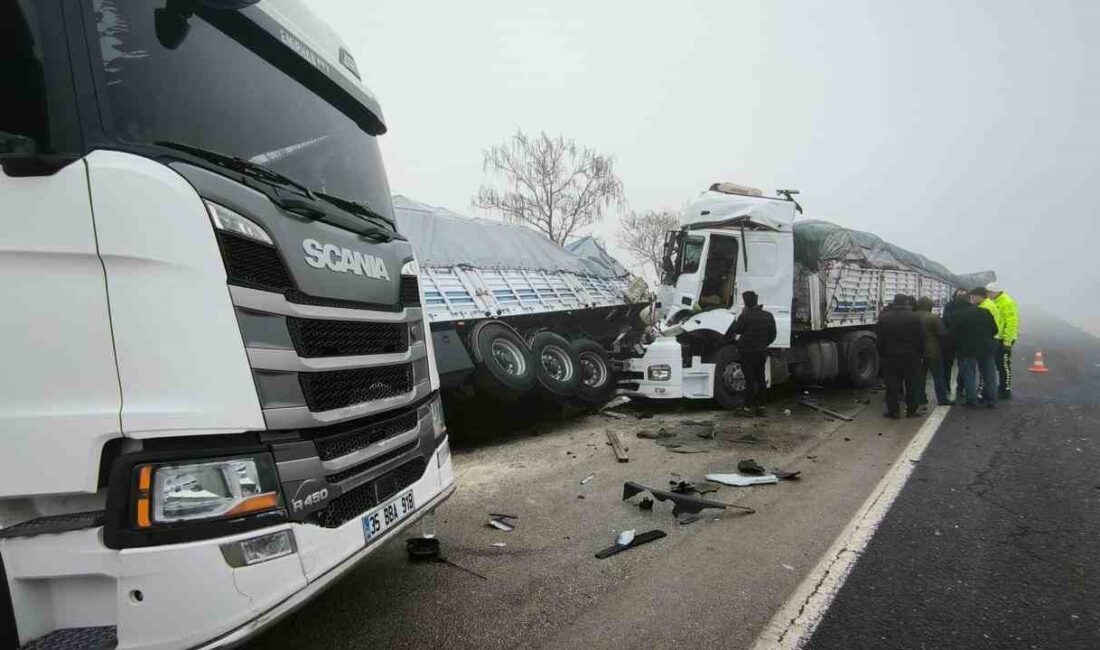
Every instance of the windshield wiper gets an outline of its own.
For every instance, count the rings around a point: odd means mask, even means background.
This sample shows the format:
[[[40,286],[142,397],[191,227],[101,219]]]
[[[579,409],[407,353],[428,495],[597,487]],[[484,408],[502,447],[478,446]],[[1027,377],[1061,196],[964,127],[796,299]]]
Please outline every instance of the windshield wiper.
[[[320,192],[313,192],[316,196],[340,208],[345,210],[384,224],[391,229],[396,230],[396,225],[394,220],[363,203]]]
[[[310,198],[313,194],[306,186],[284,175],[274,171],[260,164],[214,151],[182,143],[170,141],[158,141],[153,144],[178,150],[203,159],[230,170],[274,185],[293,187]]]

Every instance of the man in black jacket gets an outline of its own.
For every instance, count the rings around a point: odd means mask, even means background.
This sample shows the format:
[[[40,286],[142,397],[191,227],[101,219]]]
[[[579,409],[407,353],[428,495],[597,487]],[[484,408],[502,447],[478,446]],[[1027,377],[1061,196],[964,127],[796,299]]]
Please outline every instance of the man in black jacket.
[[[949,335],[944,341],[944,374],[949,393],[953,386],[956,400],[961,400],[963,395],[961,379],[957,376],[953,383],[952,378],[952,371],[955,364],[956,356],[953,339]],[[945,305],[943,313],[943,323],[950,333],[952,320],[958,307],[964,304],[969,304],[969,295],[967,289],[956,289],[950,301]]]
[[[767,350],[777,336],[774,316],[758,304],[758,295],[752,291],[742,292],[744,309],[730,330],[730,334],[738,335],[737,342],[741,366],[746,382],[746,412],[751,406],[756,417],[765,415],[766,389],[765,365],[767,360]]]
[[[965,406],[974,406],[978,405],[978,393],[977,380],[980,372],[986,386],[995,386],[995,366],[993,360],[994,338],[998,331],[996,323],[990,312],[976,306],[984,298],[975,290],[971,295],[969,301],[960,303],[956,308],[948,325],[949,332],[956,351],[959,368],[959,375],[965,395]],[[987,404],[990,408],[994,408],[996,396],[991,390]]]
[[[907,417],[917,417],[918,401],[923,387],[920,383],[920,362],[923,351],[923,333],[919,317],[912,310],[908,296],[900,293],[894,297],[894,301],[881,312],[877,325],[877,339],[886,387],[886,418],[900,419],[899,404],[904,389]]]

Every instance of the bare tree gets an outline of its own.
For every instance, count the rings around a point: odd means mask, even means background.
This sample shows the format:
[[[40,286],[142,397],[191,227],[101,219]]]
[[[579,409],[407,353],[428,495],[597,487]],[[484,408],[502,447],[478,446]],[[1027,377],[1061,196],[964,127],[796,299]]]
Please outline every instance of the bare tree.
[[[622,217],[618,237],[619,245],[644,265],[650,265],[657,278],[661,277],[661,265],[666,231],[679,229],[679,213],[667,210],[649,210],[642,213],[632,211]]]
[[[579,230],[601,219],[605,210],[612,205],[623,205],[622,183],[613,172],[613,160],[560,135],[552,138],[544,133],[532,138],[518,130],[505,143],[483,150],[483,171],[502,179],[503,189],[489,184],[482,185],[473,203],[476,207],[500,212],[507,220],[531,226],[542,232],[561,246]]]

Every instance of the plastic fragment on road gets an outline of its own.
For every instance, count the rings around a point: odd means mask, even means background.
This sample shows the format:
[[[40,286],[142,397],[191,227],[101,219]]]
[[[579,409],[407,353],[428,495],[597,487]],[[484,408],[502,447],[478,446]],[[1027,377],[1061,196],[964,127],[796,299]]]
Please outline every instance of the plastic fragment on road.
[[[666,533],[660,530],[651,530],[635,535],[628,545],[622,545],[616,544],[599,551],[594,555],[598,559],[604,559],[610,557],[628,549],[632,548],[666,537]]]
[[[498,548],[502,548],[506,547],[506,543],[500,542],[496,542],[498,543],[493,543],[492,542],[491,547]]]
[[[585,478],[580,481],[580,485],[585,485],[591,481],[594,477],[596,475],[592,474]]]
[[[658,501],[673,501],[672,515],[678,517],[681,513],[696,514],[704,509],[711,508],[721,509],[734,508],[752,513],[756,511],[744,506],[724,503],[689,495],[679,494],[642,485],[635,482],[628,481],[624,483],[622,500],[627,500],[642,492],[649,492]]]
[[[616,539],[616,544],[622,546],[629,546],[634,539],[636,534],[636,529],[628,529],[620,532]]]
[[[723,484],[735,487],[744,487],[756,485],[773,484],[778,483],[779,479],[775,474],[755,475],[746,475],[735,473],[715,473],[706,475],[706,480]]]
[[[692,515],[688,514],[678,518],[677,523],[682,526],[687,525],[694,523],[701,518],[697,515]]]
[[[645,431],[641,431],[636,434],[636,437],[640,439],[646,439],[659,440],[674,437],[674,435],[662,427],[657,432]]]
[[[511,532],[514,530],[515,526],[514,520],[518,519],[518,516],[495,513],[490,513],[490,519],[487,524],[488,526],[504,532]]]
[[[644,510],[652,510],[654,505],[653,499],[645,497],[639,501],[638,505],[639,509]]]
[[[406,541],[406,550],[410,560],[416,562],[433,562],[450,566],[484,580],[488,580],[487,577],[470,569],[455,563],[442,555],[441,545],[438,538],[424,538],[411,538]]]

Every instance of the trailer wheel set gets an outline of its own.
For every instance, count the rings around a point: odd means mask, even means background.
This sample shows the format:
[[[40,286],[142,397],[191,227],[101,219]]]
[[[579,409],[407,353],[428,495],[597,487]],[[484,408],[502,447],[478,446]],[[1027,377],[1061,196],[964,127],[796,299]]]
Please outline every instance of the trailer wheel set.
[[[616,389],[609,355],[603,347],[591,339],[581,338],[570,340],[560,334],[546,330],[535,332],[526,339],[508,325],[499,321],[483,321],[474,326],[468,337],[468,347],[472,353],[475,368],[474,375],[478,388],[486,394],[504,400],[514,400],[536,390],[546,396],[559,400],[591,405],[605,403]]]

